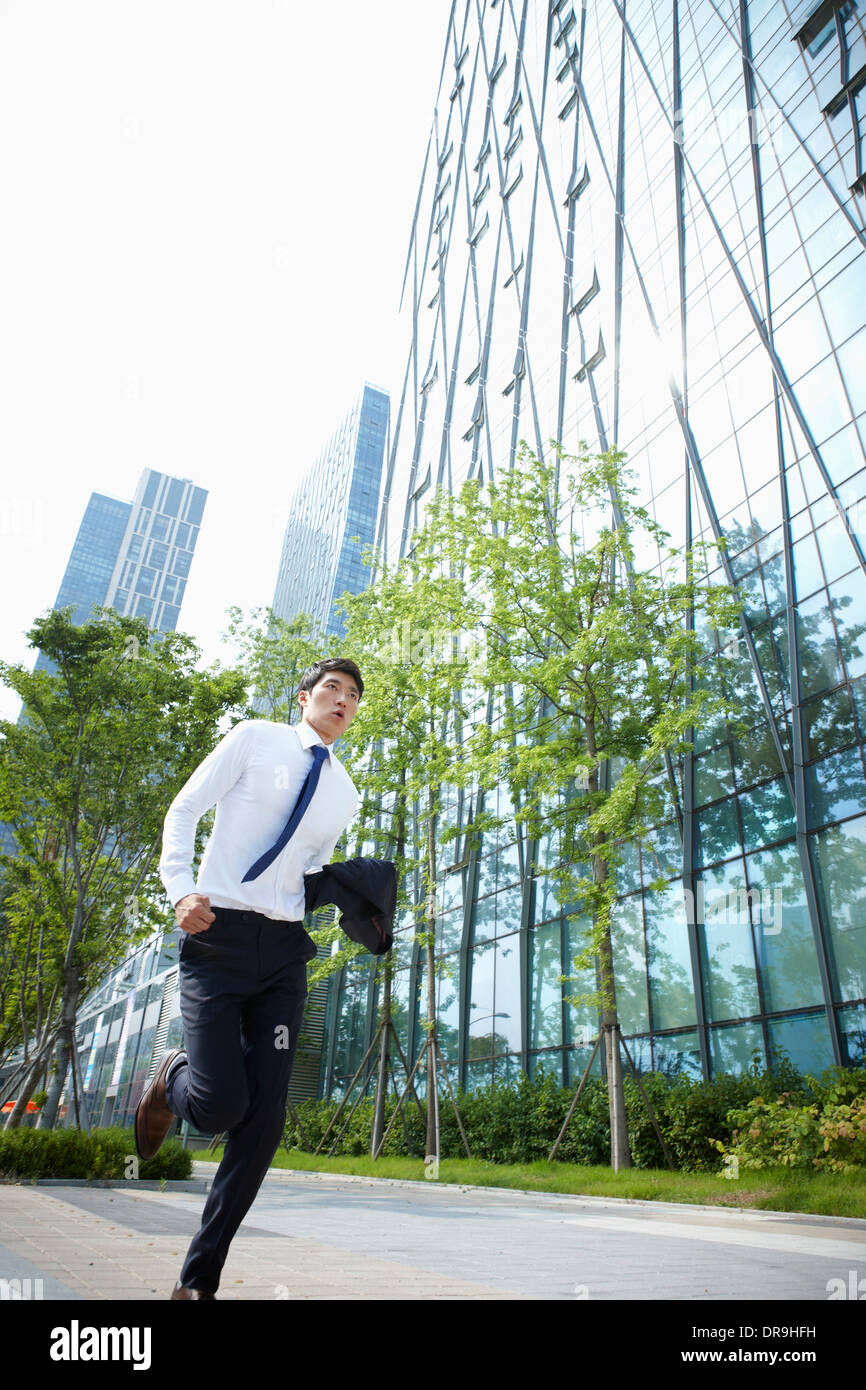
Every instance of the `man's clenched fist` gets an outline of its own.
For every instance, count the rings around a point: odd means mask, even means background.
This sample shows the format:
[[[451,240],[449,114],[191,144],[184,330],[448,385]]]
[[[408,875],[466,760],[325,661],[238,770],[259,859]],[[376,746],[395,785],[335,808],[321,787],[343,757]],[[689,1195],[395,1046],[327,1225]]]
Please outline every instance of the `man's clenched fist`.
[[[191,934],[195,934],[207,930],[215,919],[215,915],[210,909],[209,899],[206,895],[194,894],[189,894],[175,904],[175,909],[178,925],[181,930]]]

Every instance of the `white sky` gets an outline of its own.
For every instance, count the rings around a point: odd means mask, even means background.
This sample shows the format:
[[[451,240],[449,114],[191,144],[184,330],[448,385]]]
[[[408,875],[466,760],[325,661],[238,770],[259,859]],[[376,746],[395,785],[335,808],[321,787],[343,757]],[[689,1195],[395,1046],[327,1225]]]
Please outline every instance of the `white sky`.
[[[271,602],[289,499],[300,474],[313,462],[366,379],[399,396],[409,343],[410,318],[397,310],[413,210],[432,118],[451,0],[327,0],[38,0],[0,0],[0,658],[34,663],[23,632],[53,603],[91,490],[129,500],[144,466],[192,479],[210,492],[180,622],[213,661],[229,603],[248,608]],[[0,689],[0,717],[15,718],[18,699]]]

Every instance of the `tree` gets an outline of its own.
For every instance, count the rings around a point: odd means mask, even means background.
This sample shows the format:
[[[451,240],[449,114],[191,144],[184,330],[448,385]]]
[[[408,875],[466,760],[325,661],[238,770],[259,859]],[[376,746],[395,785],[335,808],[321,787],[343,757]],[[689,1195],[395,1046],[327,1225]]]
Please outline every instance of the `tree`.
[[[54,1059],[40,1126],[54,1125],[72,1051],[78,1003],[135,942],[167,921],[157,867],[163,820],[170,801],[213,744],[222,717],[240,711],[247,685],[239,671],[194,670],[199,650],[186,634],[151,632],[142,619],[121,617],[106,608],[80,627],[72,624],[69,609],[40,618],[27,635],[31,644],[52,659],[54,671],[34,671],[0,662],[0,678],[22,697],[24,718],[17,724],[0,722],[0,816],[14,832],[18,853],[4,859],[5,917],[14,947],[26,939],[30,945],[16,989],[34,1004],[20,1010],[23,1045],[29,1023],[37,1027],[17,1104],[8,1123],[16,1124],[53,1047]]]
[[[485,780],[507,782],[518,819],[551,862],[532,865],[552,880],[556,896],[571,921],[585,915],[590,927],[574,964],[580,971],[595,964],[601,1033],[605,1043],[611,1119],[611,1159],[614,1169],[630,1164],[620,1057],[613,928],[618,872],[624,849],[666,818],[665,757],[675,759],[692,746],[693,731],[725,705],[725,698],[696,687],[693,677],[703,652],[694,621],[725,630],[738,619],[739,600],[728,586],[707,584],[707,545],[683,551],[669,546],[667,534],[635,500],[636,491],[618,451],[591,456],[584,445],[574,458],[557,448],[557,468],[534,456],[524,444],[519,465],[483,494],[477,479],[466,483],[457,498],[438,493],[428,515],[445,539],[453,563],[465,563],[467,581],[478,586],[489,624],[486,681],[503,715],[490,732]]]
[[[255,708],[248,710],[250,717],[262,717],[278,722],[290,722],[298,716],[297,697],[301,678],[305,670],[323,655],[323,645],[314,638],[312,617],[306,613],[297,614],[290,620],[281,619],[271,607],[255,608],[246,619],[241,609],[233,605],[228,611],[229,623],[224,638],[235,643],[239,649],[238,664],[245,674]]]
[[[477,669],[482,652],[477,641],[479,608],[468,596],[461,580],[450,573],[435,532],[428,527],[414,533],[408,555],[390,568],[384,563],[370,587],[356,595],[344,595],[340,608],[348,616],[340,653],[357,661],[365,676],[364,701],[343,745],[349,770],[357,773],[366,793],[361,821],[394,853],[404,885],[417,875],[419,893],[413,910],[422,928],[414,938],[425,954],[426,1011],[425,1032],[427,1113],[426,1161],[438,1164],[439,1146],[436,1017],[437,844],[451,842],[460,831],[459,824],[441,833],[446,787],[460,782],[470,740],[461,743],[462,727],[481,695]],[[385,830],[372,831],[372,822],[378,813],[385,817]],[[380,1077],[384,1076],[384,1063],[380,1057]],[[385,1094],[380,1084],[380,1107]]]

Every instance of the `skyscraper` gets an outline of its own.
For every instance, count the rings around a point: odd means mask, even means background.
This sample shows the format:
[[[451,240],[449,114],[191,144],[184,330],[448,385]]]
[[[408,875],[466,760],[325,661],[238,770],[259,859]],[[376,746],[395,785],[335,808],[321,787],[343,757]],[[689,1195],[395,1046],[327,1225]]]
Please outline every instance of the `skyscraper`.
[[[150,627],[165,631],[175,631],[198,536],[208,491],[191,482],[147,469],[141,475],[132,504],[130,517],[109,584],[105,602],[119,613],[145,617]]]
[[[406,265],[410,355],[388,460],[377,541],[390,562],[402,555],[432,486],[493,479],[516,463],[520,441],[551,458],[550,442],[625,450],[638,475],[641,499],[678,544],[725,538],[720,577],[740,584],[746,604],[737,658],[757,716],[746,735],[725,724],[708,735],[678,769],[679,820],[655,828],[623,884],[613,935],[623,1031],[639,1064],[703,1075],[744,1066],[778,1046],[808,1070],[866,1058],[866,556],[866,195],[862,154],[866,126],[866,38],[862,0],[786,3],[775,0],[491,0],[484,6],[455,3]],[[560,979],[574,956],[573,926],[511,854],[486,845],[450,876],[439,946],[452,971],[439,993],[450,1061],[466,1086],[543,1064],[570,1081],[585,1065],[577,1044],[594,1025],[568,1004]],[[351,1075],[370,1039],[344,1025],[358,1007],[360,983],[346,978],[334,1015],[325,1089]],[[420,957],[396,984],[413,1058],[423,1039],[416,1010]],[[738,909],[714,921],[685,922],[682,899],[732,895]],[[756,906],[763,889],[779,910],[770,921]]]
[[[175,631],[208,492],[186,479],[179,479],[145,468],[131,504],[93,492],[86,507],[54,605],[57,610],[72,605],[74,623],[82,623],[91,618],[94,604],[115,608],[118,613],[145,617],[149,625],[162,631]],[[40,652],[35,669],[50,669],[49,659]]]
[[[362,392],[343,417],[325,449],[306,474],[296,492],[286,527],[272,608],[280,618],[290,619],[300,612],[310,613],[319,634],[343,632],[343,617],[333,611],[334,600],[347,590],[355,594],[367,585],[369,573],[361,561],[363,546],[374,540],[389,419],[389,396],[366,383]]]
[[[80,525],[54,605],[57,610],[72,604],[74,622],[83,623],[91,617],[93,605],[105,603],[118,554],[122,546],[132,508],[130,503],[92,492]]]

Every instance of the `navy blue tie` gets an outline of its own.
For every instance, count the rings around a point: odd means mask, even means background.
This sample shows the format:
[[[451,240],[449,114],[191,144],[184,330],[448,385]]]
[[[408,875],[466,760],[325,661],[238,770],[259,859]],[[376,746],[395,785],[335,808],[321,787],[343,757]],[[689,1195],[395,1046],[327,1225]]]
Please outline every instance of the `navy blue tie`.
[[[244,875],[242,882],[253,880],[265,871],[286,845],[296,830],[314,794],[320,775],[323,762],[329,756],[327,748],[323,745],[312,745],[313,762],[302,788],[293,812],[275,844],[262,855]]]

